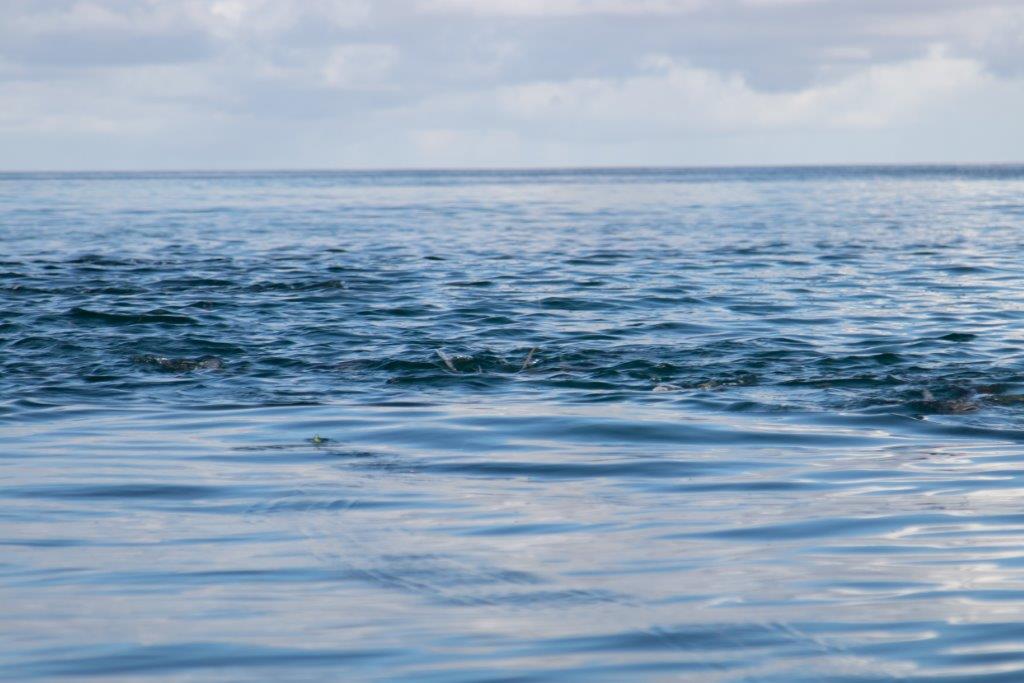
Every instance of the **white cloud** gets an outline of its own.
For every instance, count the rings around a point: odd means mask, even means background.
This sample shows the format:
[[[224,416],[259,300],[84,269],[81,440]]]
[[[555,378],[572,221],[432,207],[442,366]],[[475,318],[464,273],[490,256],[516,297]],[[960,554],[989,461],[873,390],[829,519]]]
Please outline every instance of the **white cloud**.
[[[206,78],[185,67],[173,65],[159,65],[92,72],[87,79],[69,78],[54,81],[18,80],[0,83],[0,100],[6,104],[0,111],[0,131],[21,132],[46,132],[65,135],[98,133],[116,135],[159,134],[169,128],[169,123],[202,122],[210,124],[224,120],[224,115],[196,109],[197,102],[213,103],[222,97]],[[53,106],[62,99],[75,101],[74,108]]]
[[[840,129],[886,126],[916,114],[929,103],[954,96],[965,89],[984,86],[991,78],[975,60],[949,57],[937,48],[922,58],[897,64],[869,66],[835,83],[805,88],[794,92],[765,92],[754,89],[739,75],[727,75],[678,63],[667,57],[647,59],[651,72],[621,79],[577,79],[565,82],[542,82],[498,88],[487,94],[473,97],[475,110],[482,113],[492,109],[511,119],[571,126],[622,127],[635,126],[638,131],[654,125],[662,129],[692,129],[710,131],[735,131],[800,127],[811,125]],[[465,108],[467,103],[460,101],[456,108]]]
[[[383,86],[383,81],[397,62],[399,53],[395,46],[383,44],[351,44],[332,47],[321,70],[323,81],[333,88],[379,88]]]
[[[822,4],[830,0],[741,0],[742,5],[754,7],[771,7],[790,6],[816,4]]]
[[[924,10],[919,0],[861,3],[814,0],[4,0],[0,13],[0,167],[88,167],[114,163],[106,152],[119,144],[122,162],[144,166],[241,164],[282,166],[635,163],[696,163],[703,159],[758,163],[816,160],[927,158],[951,150],[945,158],[1024,158],[1017,116],[1024,106],[1024,9],[1018,0],[932,0]]]
[[[419,0],[419,10],[427,12],[462,12],[481,15],[532,16],[566,16],[590,14],[626,15],[669,14],[691,12],[707,4],[706,0]]]
[[[498,129],[474,130],[443,128],[413,130],[410,134],[410,140],[416,151],[416,156],[421,159],[443,159],[445,164],[454,165],[488,166],[497,167],[511,159],[515,159],[522,148],[522,140],[515,131]]]
[[[95,2],[79,2],[63,8],[43,9],[15,14],[9,27],[26,33],[57,32],[69,30],[85,30],[128,29],[132,28],[131,17],[127,12],[119,12],[114,9]]]
[[[293,27],[303,19],[313,17],[329,26],[349,27],[363,24],[371,14],[370,0],[187,0],[182,5],[186,14],[212,32],[225,38],[239,33],[266,34],[281,33]]]

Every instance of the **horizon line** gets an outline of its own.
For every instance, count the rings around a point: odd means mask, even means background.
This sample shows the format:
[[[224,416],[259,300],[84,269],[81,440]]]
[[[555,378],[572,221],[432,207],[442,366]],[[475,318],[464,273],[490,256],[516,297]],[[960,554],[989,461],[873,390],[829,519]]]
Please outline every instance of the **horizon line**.
[[[935,162],[857,162],[716,164],[678,165],[648,165],[634,164],[612,165],[518,166],[449,166],[321,167],[181,168],[49,169],[0,169],[0,175],[65,174],[188,174],[309,173],[486,173],[545,172],[618,171],[702,171],[729,170],[820,169],[947,168],[1024,167],[1023,160],[992,162],[967,161]]]

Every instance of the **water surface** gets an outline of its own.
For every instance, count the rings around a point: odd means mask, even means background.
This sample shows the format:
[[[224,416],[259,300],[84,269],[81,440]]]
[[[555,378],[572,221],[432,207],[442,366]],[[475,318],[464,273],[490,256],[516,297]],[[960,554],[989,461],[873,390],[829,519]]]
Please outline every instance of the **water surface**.
[[[245,681],[394,680],[427,681],[1016,681],[1024,679],[1024,249],[1024,167],[877,168],[225,174],[0,174],[0,453],[0,679],[13,680]]]

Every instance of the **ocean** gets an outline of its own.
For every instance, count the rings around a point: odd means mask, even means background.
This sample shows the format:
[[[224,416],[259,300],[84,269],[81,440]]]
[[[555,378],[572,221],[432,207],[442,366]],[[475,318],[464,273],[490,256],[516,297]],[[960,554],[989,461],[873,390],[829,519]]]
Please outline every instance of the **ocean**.
[[[524,170],[520,171],[1,174],[0,197],[0,678],[4,680],[229,681],[1021,681],[1024,672],[1024,166]]]

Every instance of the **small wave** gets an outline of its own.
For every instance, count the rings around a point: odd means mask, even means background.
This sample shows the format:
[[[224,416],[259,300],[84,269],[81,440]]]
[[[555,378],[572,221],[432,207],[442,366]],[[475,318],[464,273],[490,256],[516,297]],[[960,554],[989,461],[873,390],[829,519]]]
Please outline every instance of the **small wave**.
[[[90,310],[82,307],[74,307],[67,313],[72,319],[80,321],[89,321],[115,325],[155,324],[168,325],[198,325],[199,321],[192,317],[180,314],[176,314],[162,309],[156,309],[139,313],[120,313]]]

